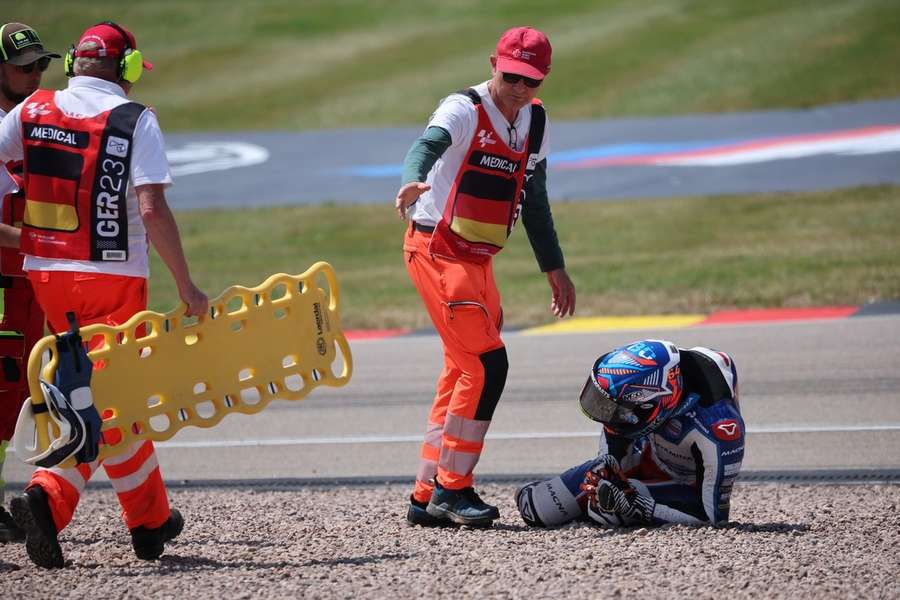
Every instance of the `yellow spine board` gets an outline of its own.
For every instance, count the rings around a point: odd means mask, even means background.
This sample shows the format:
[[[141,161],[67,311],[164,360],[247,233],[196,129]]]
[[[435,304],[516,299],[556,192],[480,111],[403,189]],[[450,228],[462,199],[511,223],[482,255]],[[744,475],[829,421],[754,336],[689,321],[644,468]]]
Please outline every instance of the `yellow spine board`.
[[[210,303],[211,314],[195,319],[184,318],[184,304],[165,315],[150,311],[139,312],[121,326],[91,325],[80,329],[85,342],[102,336],[103,344],[88,353],[94,365],[91,386],[95,406],[104,418],[102,431],[121,433],[121,441],[100,446],[100,459],[118,454],[139,439],[161,441],[171,438],[182,428],[190,425],[207,428],[218,424],[226,414],[237,412],[249,414],[261,411],[272,399],[299,400],[320,384],[339,388],[350,380],[353,359],[341,327],[338,309],[339,290],[334,271],[328,263],[318,262],[301,275],[273,274],[257,287],[232,286]],[[46,336],[33,348],[28,365],[28,380],[33,404],[44,402],[38,378],[53,382],[57,363],[55,336]],[[38,448],[47,449],[59,430],[46,413],[36,414]],[[42,367],[42,354],[50,350],[50,361]],[[339,374],[331,368],[339,357]],[[318,287],[323,279],[327,288]]]

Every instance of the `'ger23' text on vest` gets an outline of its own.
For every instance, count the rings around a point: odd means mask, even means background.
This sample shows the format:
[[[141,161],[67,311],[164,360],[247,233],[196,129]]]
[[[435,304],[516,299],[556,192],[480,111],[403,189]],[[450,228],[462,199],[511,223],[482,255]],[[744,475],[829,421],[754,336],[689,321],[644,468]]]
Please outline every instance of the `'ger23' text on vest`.
[[[540,101],[533,100],[530,129],[522,151],[513,151],[497,134],[477,92],[471,89],[464,92],[472,101],[478,114],[478,123],[475,134],[449,194],[442,219],[437,224],[431,239],[430,250],[434,254],[483,264],[503,248],[516,221],[526,176],[534,170],[544,133],[546,115]]]
[[[55,103],[53,90],[38,90],[21,109],[24,152],[24,172],[26,197],[21,246],[24,253],[38,257],[98,261],[125,261],[128,257],[128,239],[126,199],[135,126],[145,107],[137,103],[129,102],[90,118],[78,118],[64,114]]]

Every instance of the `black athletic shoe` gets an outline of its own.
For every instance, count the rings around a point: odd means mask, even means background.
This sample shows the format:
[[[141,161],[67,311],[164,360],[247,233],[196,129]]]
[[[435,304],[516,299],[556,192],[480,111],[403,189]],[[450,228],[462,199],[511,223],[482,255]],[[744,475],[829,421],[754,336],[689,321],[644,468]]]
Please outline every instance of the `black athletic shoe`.
[[[20,528],[26,533],[26,550],[33,563],[44,568],[62,568],[64,564],[63,554],[57,538],[57,532],[53,519],[46,493],[41,486],[35,486],[26,490],[23,495],[13,498],[10,505],[13,517]]]
[[[457,524],[478,527],[489,527],[495,519],[499,518],[499,512],[498,508],[483,502],[473,488],[469,487],[459,490],[450,490],[442,487],[436,480],[431,500],[426,509],[428,514],[437,518],[443,517]]]
[[[141,526],[130,530],[134,550],[138,558],[144,560],[156,560],[164,553],[164,544],[179,535],[183,529],[184,523],[183,517],[178,510],[172,508],[170,516],[164,524],[157,528],[152,529]]]
[[[417,502],[411,494],[406,520],[411,525],[419,525],[425,527],[442,527],[456,525],[446,517],[434,517],[427,512],[427,503]]]
[[[0,506],[0,543],[23,542],[26,538],[24,530],[18,526],[10,513]]]

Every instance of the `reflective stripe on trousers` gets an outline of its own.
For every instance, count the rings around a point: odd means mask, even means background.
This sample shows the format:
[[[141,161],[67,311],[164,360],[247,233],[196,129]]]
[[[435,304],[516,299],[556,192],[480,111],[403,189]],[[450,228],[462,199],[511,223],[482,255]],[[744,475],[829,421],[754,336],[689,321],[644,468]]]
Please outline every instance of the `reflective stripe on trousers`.
[[[136,442],[126,452],[103,461],[103,467],[118,497],[122,510],[122,516],[128,529],[143,526],[153,528],[161,526],[171,514],[152,441],[145,440]],[[85,485],[100,465],[98,461],[69,468],[39,468],[34,472],[28,487],[41,486],[47,494],[57,531],[61,531],[71,520]]]
[[[494,410],[504,387],[508,365],[505,348],[500,337],[501,310],[499,293],[494,282],[491,260],[482,265],[434,257],[428,251],[430,235],[409,228],[403,241],[408,274],[420,295],[443,344],[445,366],[439,378],[421,453],[414,494],[418,501],[428,501],[432,490],[431,479],[436,475],[443,486],[452,489],[468,488],[473,482],[472,473],[479,459]]]

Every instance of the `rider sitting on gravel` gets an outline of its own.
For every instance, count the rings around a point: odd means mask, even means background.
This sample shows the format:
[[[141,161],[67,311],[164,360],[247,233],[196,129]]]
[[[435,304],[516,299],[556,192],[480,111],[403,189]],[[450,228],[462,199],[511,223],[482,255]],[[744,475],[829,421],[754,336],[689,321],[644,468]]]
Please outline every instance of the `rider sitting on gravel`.
[[[740,469],[744,451],[744,424],[738,407],[736,367],[730,355],[702,347],[682,349],[665,340],[643,340],[608,352],[596,360],[579,398],[582,410],[589,418],[604,424],[599,455],[549,480],[530,483],[516,492],[516,502],[522,518],[529,526],[552,527],[585,517],[605,527],[661,525],[667,523],[720,523],[728,520],[732,487]]]

